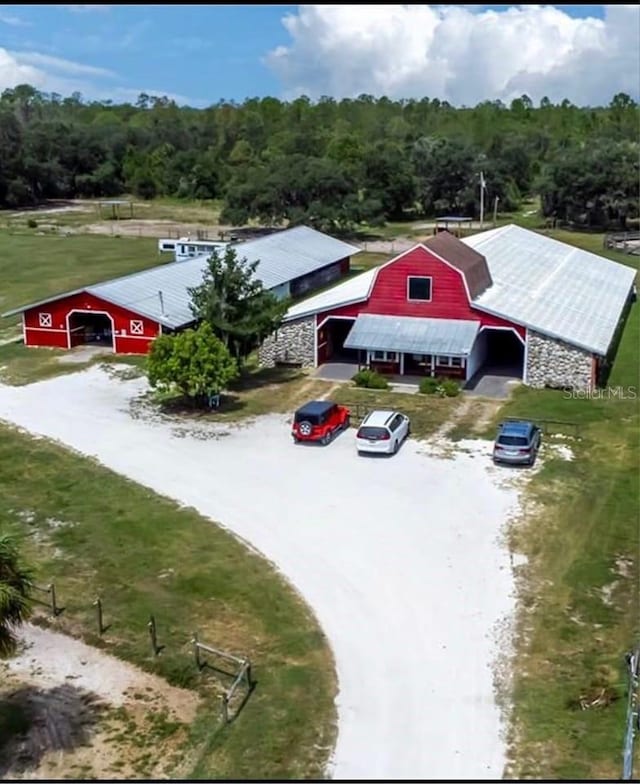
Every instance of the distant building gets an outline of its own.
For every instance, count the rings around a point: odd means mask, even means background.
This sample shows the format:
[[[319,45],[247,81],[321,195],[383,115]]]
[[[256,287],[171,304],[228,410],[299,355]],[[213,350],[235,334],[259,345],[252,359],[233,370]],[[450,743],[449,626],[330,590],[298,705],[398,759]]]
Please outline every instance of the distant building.
[[[229,245],[229,242],[223,241],[192,239],[188,236],[177,239],[158,239],[158,250],[161,252],[173,252],[175,262],[186,261],[200,255],[210,255],[213,250],[221,252]]]
[[[27,346],[68,348],[87,343],[106,344],[116,353],[142,354],[148,351],[151,343],[160,333],[177,331],[193,324],[194,318],[190,308],[189,289],[201,284],[210,254],[199,254],[179,263],[162,264],[140,272],[60,294],[7,312],[4,316],[22,314],[24,342]],[[350,256],[360,252],[358,248],[307,227],[298,227],[234,245],[238,256],[257,263],[256,275],[264,286],[280,298],[298,298],[339,279],[350,271]]]

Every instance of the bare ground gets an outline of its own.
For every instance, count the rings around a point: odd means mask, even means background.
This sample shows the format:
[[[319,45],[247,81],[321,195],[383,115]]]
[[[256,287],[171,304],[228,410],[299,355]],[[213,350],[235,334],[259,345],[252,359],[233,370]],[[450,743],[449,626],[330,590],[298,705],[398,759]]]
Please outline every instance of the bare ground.
[[[28,625],[24,627],[21,649],[15,657],[1,664],[0,706],[21,714],[25,719],[26,731],[3,744],[0,738],[0,775],[3,779],[96,778],[112,776],[127,778],[179,778],[190,761],[184,758],[184,745],[188,726],[194,719],[199,701],[197,693],[171,686],[163,680],[75,639],[48,629]],[[162,741],[162,754],[157,754],[157,744]]]

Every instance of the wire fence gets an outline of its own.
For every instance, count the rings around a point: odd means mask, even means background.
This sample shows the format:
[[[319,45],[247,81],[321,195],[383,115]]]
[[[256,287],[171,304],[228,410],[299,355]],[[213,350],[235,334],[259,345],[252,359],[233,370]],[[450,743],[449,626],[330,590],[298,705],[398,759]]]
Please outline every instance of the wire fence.
[[[622,779],[626,781],[632,779],[633,773],[634,739],[640,723],[639,699],[640,649],[640,645],[631,653],[627,654],[626,658],[628,670],[628,696],[623,754],[623,766]]]
[[[572,421],[549,419],[530,418],[524,417],[505,417],[503,421],[520,421],[524,419],[531,421],[540,426],[543,433],[558,432],[564,432],[577,438],[581,438],[581,428],[580,423]]]

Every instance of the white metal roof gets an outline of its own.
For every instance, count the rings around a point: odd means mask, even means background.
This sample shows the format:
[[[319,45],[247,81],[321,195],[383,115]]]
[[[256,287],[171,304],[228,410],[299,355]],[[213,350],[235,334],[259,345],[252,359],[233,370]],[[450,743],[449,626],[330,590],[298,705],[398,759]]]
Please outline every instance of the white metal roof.
[[[2,315],[11,315],[82,291],[86,291],[111,303],[125,307],[174,329],[194,321],[188,289],[201,284],[209,253],[181,262],[171,262],[109,281],[81,288],[39,301],[8,312]],[[360,249],[306,227],[298,227],[251,241],[237,244],[235,248],[239,258],[246,258],[249,263],[259,260],[256,275],[269,290],[360,251]]]
[[[366,300],[373,282],[377,268],[373,268],[365,272],[348,279],[324,291],[310,297],[292,306],[287,312],[285,320],[291,320],[335,307]]]
[[[480,326],[480,321],[414,317],[403,317],[367,314],[359,314],[344,343],[345,348],[393,351],[422,354],[465,356],[470,352]]]
[[[266,289],[272,288],[314,271],[324,266],[360,252],[359,248],[305,226],[300,226],[241,243],[236,246],[239,255],[246,257],[249,262],[260,260],[256,272]]]
[[[464,238],[463,242],[485,256],[494,284],[473,301],[474,306],[598,354],[606,354],[616,329],[623,308],[636,275],[634,269],[513,224]]]

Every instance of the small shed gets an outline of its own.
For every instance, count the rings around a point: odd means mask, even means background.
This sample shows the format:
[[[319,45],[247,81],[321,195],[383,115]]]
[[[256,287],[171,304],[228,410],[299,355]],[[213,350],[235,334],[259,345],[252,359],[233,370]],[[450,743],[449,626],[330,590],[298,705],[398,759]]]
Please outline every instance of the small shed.
[[[461,236],[463,228],[471,228],[473,218],[457,216],[445,216],[436,219],[433,233],[437,234],[443,231],[449,232],[457,237]]]
[[[102,200],[98,201],[98,213],[101,219],[103,216],[103,207],[106,208],[107,215],[110,219],[119,220],[123,217],[122,212],[123,208],[126,212],[127,206],[129,215],[124,217],[133,218],[133,203],[131,200],[117,199],[111,199],[109,200]]]

